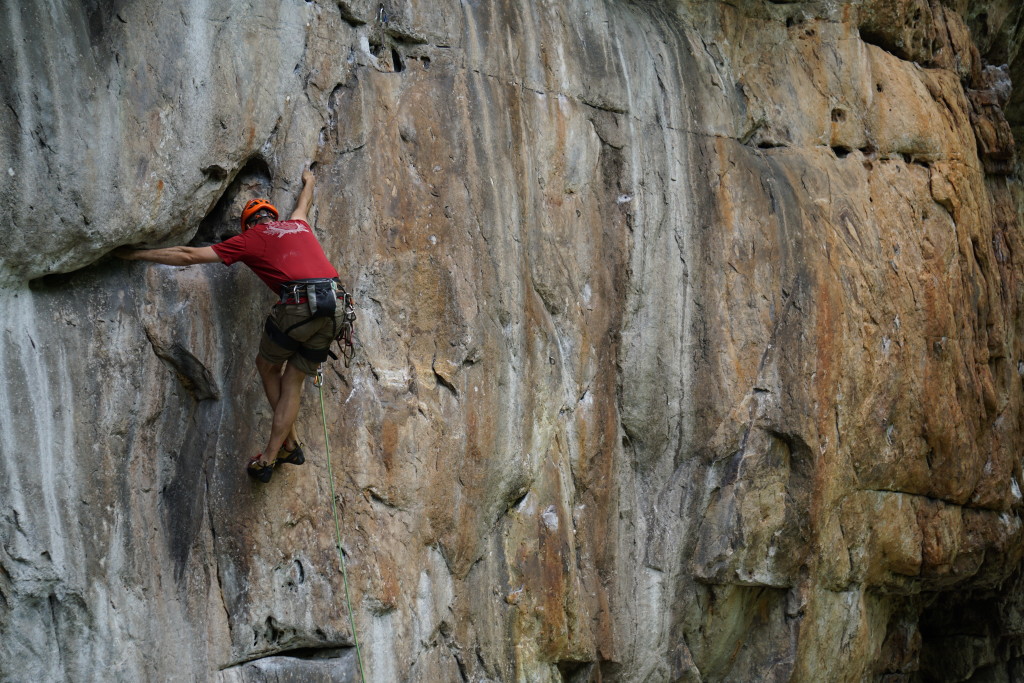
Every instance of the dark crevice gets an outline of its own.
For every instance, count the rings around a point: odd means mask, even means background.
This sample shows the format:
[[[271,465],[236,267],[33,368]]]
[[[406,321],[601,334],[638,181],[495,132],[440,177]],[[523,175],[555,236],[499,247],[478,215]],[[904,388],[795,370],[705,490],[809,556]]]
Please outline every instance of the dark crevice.
[[[1019,612],[1021,575],[1018,571],[1001,585],[998,592],[989,590],[953,591],[924,595],[924,605],[916,624],[917,632],[918,665],[922,681],[972,681],[1021,680],[1022,669],[1019,654],[1022,650],[1022,638],[1012,625],[1011,615]],[[1001,670],[1004,675],[995,675]]]
[[[250,159],[241,169],[210,211],[201,221],[197,232],[188,246],[200,247],[218,243],[239,233],[240,227],[238,221],[245,202],[255,197],[269,196],[271,188],[271,173],[267,162],[259,156]],[[227,177],[227,172],[221,167],[214,165],[203,169],[203,173],[213,178],[218,174],[223,174],[221,180]]]
[[[861,26],[859,29],[861,40],[866,43],[873,45],[891,54],[904,61],[913,61],[911,55],[903,44],[901,37],[896,37],[900,34],[892,35],[876,28]]]
[[[392,509],[398,510],[403,509],[387,498],[377,489],[371,486],[363,490],[364,492],[373,502]]]
[[[309,660],[319,660],[339,658],[352,648],[344,647],[307,647],[281,651],[272,656]]]
[[[150,325],[145,325],[144,330],[155,354],[162,361],[174,372],[180,383],[189,395],[197,402],[208,400],[219,400],[221,396],[218,382],[206,365],[181,345],[177,343],[166,344],[155,334]]]
[[[278,650],[243,659],[233,661],[221,667],[221,671],[263,660],[278,658],[287,658],[308,661],[325,661],[336,660],[348,657],[354,657],[354,647],[335,643],[325,643],[325,645],[300,647]]]
[[[520,495],[510,503],[506,510],[506,511],[511,510],[518,508],[529,494],[529,489]]]
[[[450,391],[454,396],[458,397],[459,393],[457,388],[455,387],[453,383],[440,374],[434,369],[434,375],[436,380],[438,384],[444,387]]]
[[[66,289],[82,282],[86,279],[109,277],[122,262],[118,259],[106,255],[97,261],[81,268],[64,273],[56,273],[40,276],[29,280],[29,286],[32,291],[40,291]]]
[[[900,158],[908,165],[915,165],[930,169],[931,165],[928,161],[921,159],[917,158],[911,154],[905,153],[901,153]]]
[[[50,620],[55,633],[59,633],[60,617],[59,601],[56,595],[51,592],[47,599],[50,615]],[[56,645],[56,658],[59,664],[60,669],[64,671],[63,654],[63,650],[60,638],[55,638],[54,642]]]
[[[590,683],[601,680],[600,668],[597,662],[591,661],[567,660],[560,660],[556,665],[561,677],[562,681],[566,683]]]
[[[615,114],[630,114],[628,107],[623,106],[621,107],[610,104],[592,101],[585,99],[580,99],[580,101],[583,105],[595,110]]]
[[[364,25],[368,22],[358,16],[352,8],[350,3],[343,0],[338,0],[337,5],[342,19],[352,27],[356,27]]]
[[[901,495],[928,501],[964,510],[970,510],[998,515],[1002,512],[999,507],[987,507],[974,504],[969,501],[961,502],[924,493],[913,492],[892,488],[876,487],[858,489],[862,492]],[[933,467],[937,456],[935,450],[931,449],[924,455],[929,468]]]
[[[286,583],[287,586],[297,586],[303,584],[305,580],[305,570],[301,560],[297,559],[293,562],[294,570],[295,568],[294,578],[290,578]]]
[[[201,169],[202,173],[212,181],[219,182],[227,178],[227,171],[219,165],[214,164]]]
[[[443,620],[439,626],[439,632],[455,661],[459,671],[460,678],[463,682],[468,683],[470,679],[461,649],[453,636],[451,625]]]
[[[277,621],[272,616],[268,616],[265,623],[266,625],[266,632],[268,640],[272,642],[277,642],[285,632],[277,627]],[[259,643],[260,634],[257,630],[254,634],[253,646]]]

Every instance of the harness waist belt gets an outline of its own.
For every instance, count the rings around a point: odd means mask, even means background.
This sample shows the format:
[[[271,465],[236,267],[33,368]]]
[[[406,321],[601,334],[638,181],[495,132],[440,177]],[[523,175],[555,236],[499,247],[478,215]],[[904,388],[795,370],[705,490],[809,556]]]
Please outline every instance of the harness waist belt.
[[[338,278],[317,278],[291,281],[281,284],[278,303],[287,304],[300,304],[316,300],[315,291],[319,288],[329,286],[336,299],[337,293],[340,288],[340,284]],[[311,305],[311,313],[316,313],[316,305]]]

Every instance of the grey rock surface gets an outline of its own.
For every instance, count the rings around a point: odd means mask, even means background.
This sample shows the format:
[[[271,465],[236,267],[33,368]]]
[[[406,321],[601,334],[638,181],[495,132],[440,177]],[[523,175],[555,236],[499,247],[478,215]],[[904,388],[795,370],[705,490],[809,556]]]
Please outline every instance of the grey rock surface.
[[[1018,154],[1020,10],[1014,4],[899,0],[832,2],[495,2],[416,0],[401,3],[235,0],[158,2],[0,4],[0,217],[10,228],[0,260],[0,680],[355,680],[355,656],[335,542],[319,394],[308,386],[299,425],[308,463],[278,471],[268,487],[251,484],[242,466],[262,446],[271,419],[252,360],[271,295],[245,268],[154,266],[110,257],[119,245],[213,244],[234,232],[243,202],[260,194],[289,210],[306,161],[318,176],[313,226],[358,302],[358,351],[351,368],[328,367],[323,395],[354,615],[369,681],[1012,681],[1023,667],[1021,415],[1024,367]]]

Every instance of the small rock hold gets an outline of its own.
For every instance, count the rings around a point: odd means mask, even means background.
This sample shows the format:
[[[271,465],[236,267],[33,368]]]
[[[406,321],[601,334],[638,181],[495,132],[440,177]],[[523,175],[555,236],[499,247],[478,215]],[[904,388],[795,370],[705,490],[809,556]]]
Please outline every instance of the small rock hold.
[[[519,603],[524,587],[522,586],[517,589],[509,593],[505,598],[506,603],[513,605],[515,605]]]
[[[541,516],[544,524],[548,529],[557,530],[559,526],[559,519],[556,511],[554,505],[550,505]]]

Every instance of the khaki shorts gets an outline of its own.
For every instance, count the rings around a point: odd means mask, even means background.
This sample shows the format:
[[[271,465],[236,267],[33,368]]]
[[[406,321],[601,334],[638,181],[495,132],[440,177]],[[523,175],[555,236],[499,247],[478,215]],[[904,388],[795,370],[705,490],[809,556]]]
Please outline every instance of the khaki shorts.
[[[343,307],[339,301],[333,319],[328,317],[314,318],[286,333],[292,338],[301,343],[302,348],[317,350],[328,349],[334,339],[334,335],[340,330],[343,318]],[[277,345],[264,330],[260,341],[259,354],[267,361],[275,365],[287,362],[311,377],[316,374],[319,364],[302,356],[298,350],[289,350]],[[272,308],[269,317],[281,331],[287,331],[291,326],[310,318],[309,308],[305,302],[300,304],[277,304]]]

